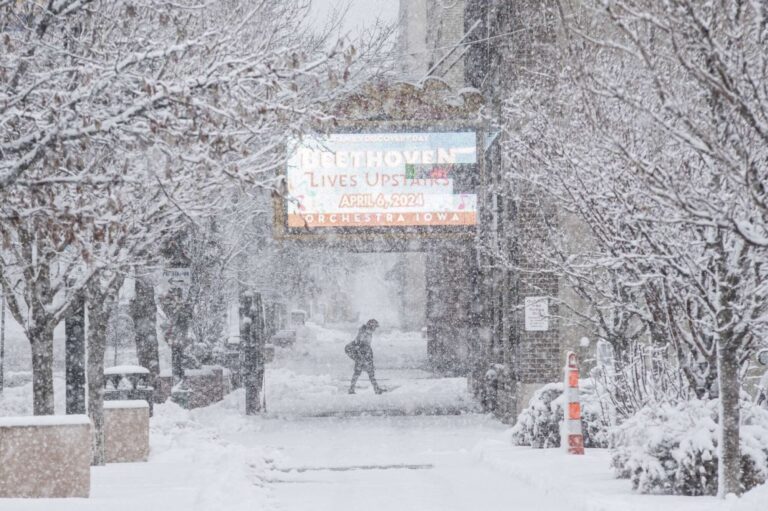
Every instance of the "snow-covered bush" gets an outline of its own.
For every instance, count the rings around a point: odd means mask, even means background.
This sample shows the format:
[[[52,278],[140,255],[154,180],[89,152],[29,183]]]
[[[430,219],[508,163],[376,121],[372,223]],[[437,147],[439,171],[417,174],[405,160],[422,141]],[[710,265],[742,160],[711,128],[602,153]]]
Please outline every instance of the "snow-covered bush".
[[[545,448],[556,447],[560,445],[559,423],[563,420],[562,408],[554,404],[555,400],[563,394],[563,383],[550,383],[535,392],[528,405],[519,415],[512,431],[512,442],[516,445],[526,445],[538,448]],[[557,415],[558,408],[560,413],[559,419]]]
[[[539,448],[560,447],[560,425],[564,420],[563,389],[563,383],[550,383],[535,392],[528,405],[519,415],[511,432],[512,444]],[[609,422],[606,403],[600,400],[596,386],[592,380],[580,380],[580,393],[582,408],[582,430],[586,447],[603,448],[608,446],[609,430]]]
[[[663,493],[687,495],[713,495],[717,493],[718,459],[717,449],[718,435],[718,400],[691,400],[676,405],[666,404],[649,405],[612,431],[611,444],[614,449],[611,463],[618,477],[631,479],[634,489],[644,493]],[[740,447],[742,459],[742,483],[746,491],[768,480],[768,412],[745,400],[742,404],[742,422]]]

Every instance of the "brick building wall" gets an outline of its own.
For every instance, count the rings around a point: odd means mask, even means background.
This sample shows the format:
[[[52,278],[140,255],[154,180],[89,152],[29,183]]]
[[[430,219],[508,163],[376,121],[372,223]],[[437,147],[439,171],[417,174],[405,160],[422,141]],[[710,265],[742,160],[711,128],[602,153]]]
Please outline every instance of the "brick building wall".
[[[436,251],[428,255],[427,284],[429,289],[427,318],[433,347],[438,345],[436,361],[463,357],[464,350],[472,387],[480,390],[488,368],[495,367],[500,373],[495,413],[506,420],[513,420],[535,390],[543,384],[560,379],[564,350],[573,347],[581,335],[571,324],[566,308],[557,305],[560,300],[577,307],[575,298],[537,257],[548,227],[569,225],[572,221],[552,204],[543,203],[541,197],[504,176],[510,165],[502,149],[505,137],[501,133],[485,152],[486,183],[478,192],[480,208],[477,238],[472,246],[464,247],[461,263],[448,253]],[[556,13],[554,0],[401,0],[401,12],[411,16],[408,20],[401,19],[401,48],[421,48],[421,53],[413,52],[403,69],[416,79],[440,61],[434,72],[457,88],[468,86],[481,90],[485,98],[487,121],[492,133],[502,118],[503,100],[520,85],[546,87],[553,53],[560,49],[555,27]],[[526,297],[549,297],[549,328],[545,331],[526,331],[524,305]],[[470,296],[455,291],[464,284],[472,287]],[[446,58],[447,51],[463,38],[459,50]],[[457,315],[456,310],[467,310],[467,315]]]
[[[430,360],[434,368],[446,374],[457,375],[467,374],[470,368],[468,360],[473,341],[472,326],[472,263],[471,242],[460,242],[456,241],[432,247],[427,254],[426,276],[427,292],[427,307],[426,311],[428,350]]]
[[[481,265],[484,272],[490,310],[486,318],[491,330],[490,348],[484,349],[486,364],[501,364],[506,368],[505,381],[500,382],[496,414],[511,422],[536,389],[545,383],[559,380],[568,329],[563,318],[565,310],[557,305],[563,294],[559,278],[546,270],[545,261],[539,259],[548,227],[562,223],[562,212],[519,182],[513,182],[504,176],[511,165],[502,149],[505,140],[502,132],[487,153],[488,188],[486,204],[492,219],[481,226],[481,242],[491,254]],[[521,85],[546,87],[552,51],[557,51],[559,42],[554,31],[554,2],[547,0],[466,0],[465,28],[480,22],[469,38],[472,42],[466,61],[465,75],[467,84],[481,90],[485,98],[489,125],[494,126],[502,117],[503,103],[509,93]],[[549,327],[546,331],[526,331],[524,305],[526,297],[548,297]]]

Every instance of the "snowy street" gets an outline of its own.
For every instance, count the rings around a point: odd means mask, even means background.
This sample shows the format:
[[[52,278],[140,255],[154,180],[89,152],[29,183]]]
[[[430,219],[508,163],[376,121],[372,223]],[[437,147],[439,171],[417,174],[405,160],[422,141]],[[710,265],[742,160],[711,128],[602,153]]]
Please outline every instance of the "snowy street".
[[[566,456],[560,449],[539,450],[510,446],[507,427],[496,419],[473,411],[463,378],[437,378],[422,369],[426,354],[420,335],[385,331],[374,341],[382,382],[394,390],[381,396],[375,396],[366,380],[355,395],[345,393],[351,364],[342,351],[350,336],[350,329],[334,330],[312,325],[304,329],[295,347],[278,350],[277,358],[268,371],[269,413],[261,418],[244,416],[244,392],[239,389],[211,407],[187,411],[170,402],[157,407],[151,426],[151,454],[148,463],[111,464],[92,468],[92,486],[90,499],[0,499],[0,511],[69,511],[159,509],[166,511],[251,510],[299,511],[396,510],[563,510],[565,495],[571,508],[587,511],[610,510],[698,511],[721,510],[748,511],[757,507],[764,495],[749,495],[740,501],[722,501],[709,497],[697,498],[633,495],[627,481],[614,479],[608,465],[608,453],[593,449],[583,457]],[[0,410],[9,408],[13,401],[7,395],[0,402]]]
[[[460,510],[477,508],[496,510],[506,509],[513,496],[503,474],[479,462],[472,453],[472,448],[480,439],[500,435],[504,428],[492,420],[477,416],[422,417],[408,417],[313,418],[287,422],[267,421],[239,435],[244,443],[248,442],[245,437],[259,437],[274,457],[263,477],[272,488],[272,498],[276,508],[287,511],[315,509],[319,510],[388,509],[421,510],[425,509]]]
[[[511,447],[505,436],[506,427],[481,415],[449,416],[274,419],[246,418],[235,406],[242,408],[241,392],[219,405],[192,413],[164,404],[153,424],[152,454],[148,464],[119,464],[93,468],[92,495],[88,500],[2,500],[0,510],[73,511],[160,509],[165,511],[252,510],[436,510],[561,510],[566,503],[573,509],[588,511],[609,510],[698,511],[721,510],[748,511],[762,509],[766,493],[749,495],[737,503],[708,497],[696,498],[636,495],[630,491],[628,482],[614,479],[608,468],[608,453],[590,452],[583,458],[565,457],[560,450],[535,450]]]

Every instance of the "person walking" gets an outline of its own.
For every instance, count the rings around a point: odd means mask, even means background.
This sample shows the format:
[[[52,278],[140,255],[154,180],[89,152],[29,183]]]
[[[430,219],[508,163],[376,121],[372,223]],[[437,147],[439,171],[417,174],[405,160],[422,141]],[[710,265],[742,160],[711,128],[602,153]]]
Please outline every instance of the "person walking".
[[[373,332],[380,326],[376,319],[371,319],[361,326],[355,339],[345,346],[345,352],[355,363],[354,369],[349,390],[349,394],[354,394],[357,381],[363,370],[367,373],[376,394],[380,394],[384,391],[378,384],[375,378],[375,371],[373,359],[373,353],[371,345]]]

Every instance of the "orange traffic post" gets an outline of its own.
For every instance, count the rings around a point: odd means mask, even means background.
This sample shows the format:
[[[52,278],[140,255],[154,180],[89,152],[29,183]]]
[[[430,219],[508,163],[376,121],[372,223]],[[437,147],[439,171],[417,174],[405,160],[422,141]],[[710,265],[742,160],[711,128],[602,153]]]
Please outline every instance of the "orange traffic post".
[[[564,385],[565,411],[564,424],[561,437],[561,443],[566,449],[568,454],[584,454],[584,446],[581,422],[581,412],[579,390],[579,372],[577,355],[573,352],[568,352],[566,356],[566,365],[564,369]]]

